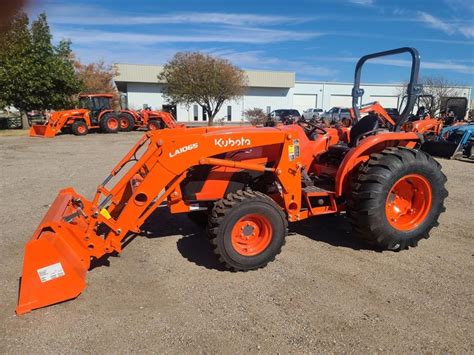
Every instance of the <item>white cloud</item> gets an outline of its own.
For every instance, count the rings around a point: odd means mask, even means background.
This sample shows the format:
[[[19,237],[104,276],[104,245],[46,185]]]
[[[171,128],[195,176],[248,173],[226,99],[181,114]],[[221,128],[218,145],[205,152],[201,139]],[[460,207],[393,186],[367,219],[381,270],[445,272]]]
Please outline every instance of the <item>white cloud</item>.
[[[374,0],[350,0],[348,1],[354,4],[365,6],[370,6],[374,5]]]
[[[194,12],[190,13],[169,14],[161,16],[123,16],[111,13],[110,14],[86,16],[60,16],[62,17],[51,16],[50,23],[59,24],[100,25],[116,25],[120,26],[143,25],[185,24],[238,25],[252,25],[256,24],[263,25],[273,25],[288,21],[300,23],[308,20],[304,18],[277,16],[270,16],[251,14],[212,13],[200,13]]]
[[[266,55],[264,51],[260,50],[250,51],[238,51],[226,49],[214,49],[216,50],[205,51],[213,55],[225,58],[239,66],[247,69],[280,70],[293,71],[297,73],[297,75],[307,78],[323,78],[332,77],[336,75],[338,71],[329,67],[309,64],[307,62],[299,60],[284,59],[279,57],[274,57]]]
[[[467,10],[473,12],[474,12],[474,4],[472,1],[466,0],[445,0],[445,2],[452,10],[457,12],[459,11],[463,11]]]
[[[464,21],[457,20],[450,23],[447,22],[426,12],[418,11],[418,19],[423,23],[432,28],[440,30],[445,33],[449,35],[457,34],[461,34],[467,38],[474,38],[474,26],[472,26],[472,20],[463,22]]]
[[[268,29],[244,27],[226,27],[221,29],[217,29],[213,31],[207,30],[187,32],[178,34],[148,34],[136,32],[118,32],[95,30],[86,30],[82,29],[72,30],[59,29],[53,32],[57,38],[69,38],[75,43],[85,44],[93,41],[97,43],[127,43],[134,44],[138,43],[143,44],[174,43],[239,43],[258,44],[273,43],[289,41],[302,41],[311,39],[323,35],[319,33],[302,32]]]
[[[191,24],[215,25],[249,26],[260,25],[277,25],[283,23],[300,23],[311,20],[311,18],[302,16],[296,17],[290,16],[237,13],[215,12],[182,12],[168,13],[161,15],[152,15],[146,14],[134,15],[115,10],[113,11],[96,5],[84,4],[47,4],[30,9],[30,12],[46,11],[48,15],[50,24],[56,24],[90,26],[105,25],[114,26],[153,25],[180,24],[188,25]]]
[[[464,35],[465,37],[470,38],[474,38],[474,26],[460,26],[460,28],[458,28],[458,31]]]
[[[424,69],[437,70],[441,70],[461,73],[468,74],[474,74],[474,66],[470,65],[462,64],[463,63],[472,63],[471,59],[467,60],[445,61],[421,61],[421,71]],[[384,65],[400,67],[411,67],[411,60],[402,59],[394,58],[382,58],[371,60],[366,63],[371,63],[380,65]],[[322,61],[337,62],[344,62],[356,64],[360,57],[340,57],[324,56],[320,56],[316,58]]]
[[[444,22],[440,19],[428,13],[419,10],[418,15],[419,20],[423,22],[429,26],[435,29],[438,29],[448,34],[452,34],[455,33],[454,27],[449,24]]]
[[[456,72],[470,74],[474,74],[474,67],[468,65],[451,62],[443,62],[425,61],[421,61],[421,69],[443,70]],[[379,59],[372,62],[379,64],[395,66],[404,67],[410,67],[412,62],[408,60],[396,59]]]

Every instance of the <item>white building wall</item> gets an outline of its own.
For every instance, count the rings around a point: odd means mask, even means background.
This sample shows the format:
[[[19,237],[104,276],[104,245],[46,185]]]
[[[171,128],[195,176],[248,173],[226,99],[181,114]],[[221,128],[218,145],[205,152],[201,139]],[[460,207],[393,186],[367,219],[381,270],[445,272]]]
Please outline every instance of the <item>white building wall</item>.
[[[316,107],[327,111],[334,106],[351,106],[351,97],[352,83],[345,83],[300,82],[296,82],[294,87],[288,88],[250,87],[241,99],[225,102],[215,119],[227,121],[227,107],[232,106],[231,121],[237,123],[243,122],[243,110],[254,108],[260,108],[265,111],[286,108],[295,108],[301,111],[311,107],[294,107],[304,105],[309,97],[315,97]],[[129,107],[133,109],[141,109],[145,104],[159,110],[167,103],[164,99],[162,92],[162,85],[155,83],[143,83],[127,82],[127,98]],[[361,86],[365,91],[363,102],[379,101],[384,107],[391,108],[398,107],[402,96],[403,85],[382,85],[373,84]],[[194,105],[187,107],[183,105],[178,105],[177,110],[177,121],[194,123]],[[455,95],[471,98],[471,88],[461,86]],[[198,107],[198,122],[204,122],[202,108]]]
[[[241,99],[229,101],[225,102],[215,118],[217,120],[221,119],[227,121],[228,106],[232,106],[231,113],[231,122],[243,122],[243,111],[250,108],[261,108],[266,112],[268,107],[272,110],[291,106],[291,101],[289,95],[289,89],[281,88],[249,88],[245,94]],[[162,92],[162,85],[150,83],[127,83],[127,97],[128,107],[132,109],[141,109],[145,105],[149,106],[153,109],[160,110],[162,106],[168,104],[164,98]],[[185,122],[195,122],[194,117],[194,105],[187,107],[184,105],[177,105],[177,112],[178,121]],[[199,105],[198,110],[198,122],[204,122],[202,109]]]
[[[353,84],[345,83],[328,83],[306,82],[296,82],[295,86],[292,90],[292,95],[305,94],[309,94],[313,93],[318,95],[318,108],[322,108],[324,110],[328,110],[332,107],[337,106],[351,106],[352,101],[351,94]],[[400,95],[403,89],[403,85],[365,85],[361,86],[365,91],[363,102],[379,101],[384,107],[397,107],[398,105]]]

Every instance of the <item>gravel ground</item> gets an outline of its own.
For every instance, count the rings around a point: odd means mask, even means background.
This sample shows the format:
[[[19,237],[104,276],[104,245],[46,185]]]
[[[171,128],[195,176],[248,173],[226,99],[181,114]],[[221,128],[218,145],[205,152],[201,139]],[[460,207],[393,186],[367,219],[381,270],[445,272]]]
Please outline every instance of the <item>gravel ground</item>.
[[[0,353],[158,352],[163,353],[235,353],[260,352],[264,353],[313,352],[404,352],[461,353],[474,352],[473,330],[474,221],[473,216],[474,164],[442,160],[443,169],[448,177],[447,209],[429,240],[422,241],[417,248],[398,253],[373,251],[351,238],[349,225],[343,216],[327,216],[294,224],[281,255],[264,269],[245,273],[234,273],[223,270],[216,261],[200,230],[183,215],[170,215],[161,211],[148,222],[149,236],[135,238],[118,257],[109,258],[108,263],[89,272],[87,289],[75,300],[38,310],[20,317],[14,314],[24,246],[61,187],[72,186],[80,193],[91,196],[96,186],[139,137],[139,132],[115,135],[61,136],[49,140],[24,137],[0,137],[0,224]]]

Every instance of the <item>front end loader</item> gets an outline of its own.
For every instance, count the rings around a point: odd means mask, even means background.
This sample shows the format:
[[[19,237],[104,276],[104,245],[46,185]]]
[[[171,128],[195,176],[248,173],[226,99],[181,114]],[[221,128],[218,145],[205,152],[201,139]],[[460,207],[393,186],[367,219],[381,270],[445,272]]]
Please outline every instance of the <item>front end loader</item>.
[[[78,136],[87,135],[90,130],[99,130],[106,133],[117,133],[120,127],[119,114],[111,108],[111,103],[112,95],[106,94],[88,94],[79,96],[79,109],[60,111],[53,112],[44,123],[35,124],[30,127],[29,136],[35,137],[51,138],[62,132],[70,132]]]
[[[92,200],[80,195],[71,188],[61,190],[31,239],[26,243],[17,314],[77,297],[86,287],[86,277],[91,261],[112,253],[121,253],[125,240],[141,231],[142,226],[157,208],[166,207],[173,213],[200,214],[205,216],[210,247],[225,266],[234,270],[251,270],[263,267],[280,252],[288,232],[288,224],[323,214],[346,213],[353,226],[353,235],[378,248],[400,250],[416,246],[419,240],[427,238],[444,208],[443,203],[447,193],[444,187],[446,179],[439,166],[429,155],[419,150],[422,137],[416,133],[399,131],[399,127],[408,116],[408,111],[402,113],[400,123],[381,125],[382,117],[372,114],[361,119],[358,100],[362,95],[360,88],[360,70],[367,59],[408,52],[412,55],[413,66],[409,89],[410,98],[415,98],[419,61],[418,53],[411,47],[363,56],[356,67],[353,107],[357,121],[348,133],[346,128],[322,128],[314,123],[302,121],[293,125],[270,127],[204,127],[149,131],[143,136],[98,187]]]

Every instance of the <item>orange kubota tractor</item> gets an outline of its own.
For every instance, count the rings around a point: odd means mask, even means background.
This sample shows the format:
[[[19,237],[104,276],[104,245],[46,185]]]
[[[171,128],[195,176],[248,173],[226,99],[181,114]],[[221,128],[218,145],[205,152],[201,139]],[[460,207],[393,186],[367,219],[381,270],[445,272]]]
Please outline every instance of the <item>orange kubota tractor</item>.
[[[414,62],[408,90],[410,106],[416,98],[419,61],[418,52],[412,48],[402,48],[363,56],[357,64],[353,108],[358,119],[347,135],[348,128],[322,128],[310,122],[301,122],[292,125],[271,127],[216,127],[182,128],[147,132],[115,167],[110,174],[98,187],[92,200],[80,195],[71,188],[61,190],[26,246],[17,313],[21,314],[42,307],[77,297],[86,288],[86,274],[92,261],[111,253],[120,253],[128,237],[139,232],[147,218],[161,218],[154,212],[160,207],[168,207],[171,213],[206,214],[210,244],[220,261],[233,270],[249,270],[263,267],[279,253],[285,241],[289,223],[325,214],[346,213],[353,226],[353,236],[361,238],[379,248],[398,250],[416,246],[419,240],[427,237],[444,208],[446,178],[433,158],[418,149],[423,136],[412,132],[402,132],[399,128],[410,112],[410,107],[402,113],[400,121],[383,127],[378,116],[370,114],[361,119],[357,101],[362,95],[359,84],[362,65],[371,58],[409,52]]]
[[[104,94],[92,94],[88,95],[80,95],[79,100],[79,108],[75,109],[53,112],[48,119],[42,124],[35,124],[30,127],[30,136],[37,137],[46,137],[50,138],[55,136],[61,132],[70,131],[75,135],[86,135],[92,129],[99,129],[103,132],[110,133],[115,133],[119,131],[119,114],[111,108],[111,103],[112,95]]]
[[[442,98],[442,105],[440,116],[436,117],[430,111],[434,106],[434,99],[433,95],[426,94],[424,95],[419,95],[417,103],[417,111],[415,115],[410,115],[407,121],[402,125],[402,130],[415,132],[423,134],[426,140],[435,140],[445,126],[460,125],[467,123],[464,120],[467,112],[468,100],[464,97],[450,97]],[[402,104],[406,98],[405,96],[402,101]]]
[[[98,129],[103,132],[108,133],[115,133],[119,131],[129,131],[140,128],[147,128],[151,130],[166,128],[176,128],[178,125],[170,113],[162,111],[157,111],[143,110],[139,111],[127,110],[121,110],[117,111],[112,109],[111,101],[114,96],[107,94],[91,94],[87,95],[80,95],[79,100],[79,109],[53,112],[49,118],[43,124],[35,124],[30,127],[30,136],[37,137],[53,137],[61,132],[70,131],[75,135],[81,136],[87,134],[92,129]]]
[[[183,124],[178,124],[171,113],[164,111],[158,111],[146,109],[136,111],[132,110],[122,109],[119,114],[120,126],[120,131],[130,131],[135,129],[146,128],[149,130],[155,130],[167,128],[185,127]]]

